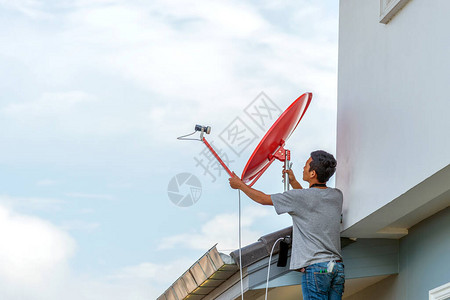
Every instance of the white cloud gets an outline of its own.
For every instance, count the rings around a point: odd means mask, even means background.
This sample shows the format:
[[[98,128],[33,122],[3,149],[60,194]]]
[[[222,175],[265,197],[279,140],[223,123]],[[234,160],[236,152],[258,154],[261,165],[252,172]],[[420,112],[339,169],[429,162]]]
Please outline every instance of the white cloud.
[[[223,127],[232,119],[224,117],[244,108],[243,101],[249,102],[263,89],[277,100],[283,100],[287,96],[292,97],[292,90],[317,92],[315,99],[322,108],[335,107],[336,81],[336,44],[328,38],[333,32],[320,31],[320,37],[312,41],[303,37],[296,29],[312,27],[327,20],[320,6],[305,2],[274,6],[267,3],[252,5],[234,1],[157,1],[141,3],[137,1],[103,1],[78,1],[74,4],[64,3],[64,13],[54,14],[54,18],[65,26],[53,27],[51,31],[24,31],[22,26],[7,35],[14,34],[14,43],[7,43],[2,52],[25,63],[47,86],[68,86],[75,77],[93,78],[93,83],[105,84],[90,74],[109,74],[116,79],[130,82],[149,92],[150,96],[147,103],[134,103],[132,94],[120,104],[110,99],[98,99],[97,103],[67,103],[62,108],[59,102],[48,103],[46,94],[32,104],[13,104],[5,110],[10,114],[26,113],[35,116],[33,125],[39,129],[39,124],[51,124],[38,131],[44,136],[47,131],[52,132],[51,137],[72,135],[78,137],[126,134],[149,134],[151,139],[167,142],[174,138],[168,134],[193,125],[199,117],[214,120],[215,126]],[[261,10],[278,9],[282,8],[291,31],[286,31],[263,14]],[[45,10],[36,0],[31,4],[23,0],[21,6]],[[54,111],[51,119],[57,118],[57,122],[52,122],[43,116],[49,115],[42,110]],[[166,130],[153,130],[162,127]],[[18,41],[17,36],[24,37]]]
[[[1,204],[10,209],[17,209],[23,208],[41,211],[59,211],[65,202],[62,200],[54,198],[38,197],[20,197],[5,195],[0,195],[0,204]]]
[[[2,5],[7,8],[18,11],[29,17],[34,18],[46,18],[50,16],[50,15],[42,11],[42,2],[38,0],[0,0],[0,5]]]
[[[65,299],[69,300],[82,299],[100,299],[121,300],[125,299],[136,300],[142,300],[155,299],[159,296],[185,271],[195,262],[195,260],[184,258],[178,258],[171,261],[160,263],[153,263],[145,262],[135,265],[129,266],[119,269],[104,277],[99,277],[93,278],[88,276],[76,278],[71,278],[71,283],[67,282],[66,288]],[[60,298],[51,298],[54,299],[56,300]]]
[[[101,127],[101,123],[95,117],[94,110],[103,104],[94,96],[85,92],[76,90],[77,91],[53,92],[45,92],[40,97],[35,100],[31,100],[18,102],[13,102],[0,109],[0,114],[7,128],[10,127],[10,131],[3,133],[10,136],[15,141],[19,140],[19,136],[22,140],[33,141],[39,141],[46,140],[55,141],[55,138],[64,139],[72,139],[76,136],[89,136],[96,132],[96,128]],[[106,119],[102,117],[102,122]]]
[[[87,102],[91,102],[95,100],[93,96],[81,91],[70,91],[66,92],[61,92],[47,93],[43,94],[41,98],[35,101],[24,102],[20,103],[14,103],[7,106],[1,110],[7,115],[16,116],[21,119],[27,119],[39,117],[43,117],[63,115],[63,117],[72,112],[76,106]]]
[[[18,299],[17,295],[22,295],[26,299],[36,293],[41,293],[46,294],[46,290],[49,282],[58,283],[61,276],[65,276],[68,270],[67,260],[74,254],[75,246],[75,241],[63,231],[46,221],[32,216],[20,215],[0,205],[0,235],[2,239],[0,246],[0,295],[3,295],[2,299]]]
[[[63,228],[59,228],[49,222],[33,216],[19,214],[10,209],[0,206],[0,235],[2,239],[0,246],[0,298],[14,300],[58,300],[62,297],[67,300],[90,299],[105,299],[118,300],[127,299],[138,300],[155,299],[181,274],[192,265],[194,259],[178,258],[170,262],[158,263],[144,262],[136,265],[124,267],[103,276],[92,277],[88,274],[75,275],[71,269],[69,262],[75,253],[76,241],[64,230],[81,229],[93,229],[97,228],[96,224],[89,224],[77,222],[67,222],[63,224]]]
[[[164,238],[160,244],[159,250],[175,248],[184,248],[204,250],[210,248],[218,242],[217,248],[227,253],[230,249],[234,250],[238,248],[238,213],[228,213],[226,214],[220,214],[215,216],[204,224],[199,231],[185,233]],[[266,216],[272,213],[273,207],[254,206],[243,210],[241,219],[242,241],[242,246],[255,242],[264,233],[250,228],[258,219]]]
[[[270,80],[287,80],[298,84],[300,79],[319,77],[328,71],[319,69],[325,64],[329,68],[336,69],[333,52],[335,48],[328,41],[308,42],[295,32],[288,34],[271,25],[255,8],[238,3],[220,2],[170,1],[157,1],[145,7],[139,7],[128,2],[117,1],[112,5],[104,5],[100,3],[78,10],[70,15],[71,25],[64,35],[78,43],[88,44],[93,51],[103,48],[103,54],[96,59],[96,65],[139,83],[142,87],[166,96],[195,101],[197,104],[208,102],[219,95],[224,101],[216,101],[216,105],[230,104],[230,100],[240,102],[250,86],[241,81],[257,78],[258,89],[265,88],[267,83],[264,77]],[[311,20],[313,15],[320,8],[315,8],[306,19],[302,14],[301,25]],[[329,78],[319,78],[323,89],[328,89],[323,84]],[[125,43],[131,47],[123,47]],[[88,57],[96,53],[92,51]],[[307,81],[304,88],[308,88]]]
[[[109,279],[116,280],[130,281],[139,280],[144,280],[148,282],[150,281],[160,283],[165,283],[170,282],[175,279],[186,271],[194,262],[194,261],[184,258],[178,258],[173,261],[166,263],[151,263],[147,262],[132,266],[125,267],[117,271],[108,277]]]

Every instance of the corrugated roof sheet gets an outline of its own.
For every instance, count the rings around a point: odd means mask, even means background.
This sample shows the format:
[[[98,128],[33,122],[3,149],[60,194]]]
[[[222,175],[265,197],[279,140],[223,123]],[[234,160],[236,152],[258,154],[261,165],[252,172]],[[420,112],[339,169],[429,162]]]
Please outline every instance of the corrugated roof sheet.
[[[182,275],[159,297],[156,299],[161,300],[173,300],[190,299],[195,300],[204,298],[204,297],[238,271],[238,267],[230,257],[218,252],[215,245],[209,250],[198,260]]]

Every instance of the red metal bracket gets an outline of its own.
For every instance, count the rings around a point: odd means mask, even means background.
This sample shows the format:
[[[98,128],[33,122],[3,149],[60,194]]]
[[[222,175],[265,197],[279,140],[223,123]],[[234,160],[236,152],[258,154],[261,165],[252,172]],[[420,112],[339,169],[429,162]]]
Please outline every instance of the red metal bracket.
[[[278,150],[272,155],[271,153],[268,157],[269,160],[271,160],[275,158],[283,162],[287,159],[289,162],[290,160],[290,150],[285,149],[284,146],[280,146]]]

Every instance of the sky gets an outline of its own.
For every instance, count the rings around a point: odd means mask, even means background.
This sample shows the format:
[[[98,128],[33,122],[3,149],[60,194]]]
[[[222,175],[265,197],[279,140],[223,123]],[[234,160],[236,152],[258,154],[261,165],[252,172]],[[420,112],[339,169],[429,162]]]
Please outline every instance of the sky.
[[[211,133],[206,137],[231,169],[239,175],[257,144],[280,113],[305,92],[313,92],[312,103],[297,129],[285,145],[291,152],[294,172],[299,175],[312,150],[322,149],[335,154],[336,122],[338,1],[284,1],[76,0],[72,1],[0,0],[0,238],[0,299],[42,299],[156,299],[186,270],[209,249],[216,244],[219,251],[227,253],[238,248],[238,192],[229,188],[227,175],[207,153],[203,144],[197,141],[181,141],[176,138],[193,132],[195,124],[212,126]],[[260,236],[291,225],[289,216],[277,216],[273,208],[260,206],[242,194],[242,235],[244,245],[255,242]],[[276,161],[254,186],[269,194],[282,192],[281,162]],[[178,195],[193,195],[195,202],[185,208],[171,201],[181,173],[197,180],[191,185],[179,185]]]

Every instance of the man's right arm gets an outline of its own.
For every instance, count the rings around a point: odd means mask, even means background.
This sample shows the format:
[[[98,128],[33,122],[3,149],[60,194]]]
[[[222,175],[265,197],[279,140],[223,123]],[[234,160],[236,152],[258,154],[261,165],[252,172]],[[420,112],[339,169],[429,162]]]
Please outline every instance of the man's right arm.
[[[230,187],[234,189],[238,189],[244,192],[248,197],[254,201],[263,205],[273,205],[273,203],[271,199],[271,196],[264,193],[255,189],[254,189],[247,185],[233,172],[233,176],[229,179]]]

